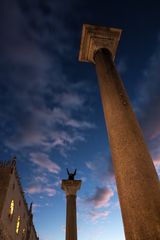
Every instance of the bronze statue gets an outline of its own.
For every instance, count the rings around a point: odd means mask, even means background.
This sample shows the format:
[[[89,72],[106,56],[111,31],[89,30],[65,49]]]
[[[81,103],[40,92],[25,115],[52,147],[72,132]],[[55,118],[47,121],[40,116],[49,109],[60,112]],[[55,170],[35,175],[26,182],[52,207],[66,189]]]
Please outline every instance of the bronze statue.
[[[69,180],[74,180],[74,178],[76,174],[77,169],[75,169],[74,173],[69,172],[68,168],[67,167],[68,179]]]

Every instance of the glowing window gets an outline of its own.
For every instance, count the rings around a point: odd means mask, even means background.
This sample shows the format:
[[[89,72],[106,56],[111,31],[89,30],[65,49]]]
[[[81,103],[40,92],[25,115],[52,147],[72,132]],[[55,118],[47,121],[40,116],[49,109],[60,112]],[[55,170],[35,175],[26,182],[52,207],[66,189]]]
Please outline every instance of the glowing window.
[[[10,213],[9,211],[10,216],[12,216],[14,211],[14,200],[12,200],[10,204]]]
[[[19,232],[20,222],[20,217],[19,215],[17,219],[16,230],[16,234],[20,233]]]

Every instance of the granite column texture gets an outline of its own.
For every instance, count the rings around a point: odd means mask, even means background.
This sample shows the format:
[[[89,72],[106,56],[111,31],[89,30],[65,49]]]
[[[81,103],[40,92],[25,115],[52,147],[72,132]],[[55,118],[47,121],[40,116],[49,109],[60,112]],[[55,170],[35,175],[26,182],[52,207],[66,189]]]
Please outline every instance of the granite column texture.
[[[66,197],[67,201],[66,218],[66,240],[77,240],[77,225],[76,208],[76,195],[69,195],[67,196]]]
[[[152,160],[144,140],[142,132],[136,119],[135,113],[133,111],[122,82],[116,70],[110,51],[107,49],[98,49],[94,55],[94,59],[99,83],[100,91],[106,123],[109,141],[116,179],[117,186],[125,232],[126,240],[160,240],[160,183]]]

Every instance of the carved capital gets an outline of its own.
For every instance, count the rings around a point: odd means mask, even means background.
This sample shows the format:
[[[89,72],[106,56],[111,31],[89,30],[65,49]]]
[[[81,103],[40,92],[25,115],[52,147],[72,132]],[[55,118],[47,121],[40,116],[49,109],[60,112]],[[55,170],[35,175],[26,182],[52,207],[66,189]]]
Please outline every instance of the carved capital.
[[[70,195],[76,195],[76,192],[80,189],[81,185],[81,180],[62,180],[61,188],[65,191],[67,196]]]
[[[94,63],[94,54],[97,50],[101,48],[105,48],[109,50],[111,52],[113,60],[115,57],[115,56],[118,44],[120,39],[122,29],[104,27],[100,27],[92,25],[84,24],[83,27],[81,41],[79,56],[79,61],[82,61]]]

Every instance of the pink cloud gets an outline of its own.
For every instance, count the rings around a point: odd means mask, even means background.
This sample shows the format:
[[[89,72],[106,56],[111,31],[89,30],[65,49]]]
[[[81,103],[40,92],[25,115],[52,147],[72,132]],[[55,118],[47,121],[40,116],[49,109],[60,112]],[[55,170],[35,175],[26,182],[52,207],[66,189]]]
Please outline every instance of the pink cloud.
[[[39,186],[33,186],[35,185],[31,186],[26,190],[29,194],[34,194],[41,193],[42,192],[42,188]]]
[[[45,190],[45,191],[47,194],[47,195],[51,197],[55,195],[56,194],[56,190],[50,187],[47,187]]]
[[[154,164],[157,171],[157,173],[159,176],[160,178],[160,153],[153,161]]]
[[[46,194],[50,197],[54,196],[56,194],[56,190],[53,188],[44,186],[43,188],[41,185],[34,185],[30,186],[27,190],[26,189],[27,193],[32,194],[42,194],[42,193]]]
[[[108,188],[99,188],[97,187],[95,194],[91,197],[90,197],[85,200],[89,203],[91,203],[97,208],[106,207],[110,200],[113,195],[114,195],[112,190]]]
[[[153,161],[155,166],[156,167],[160,167],[160,157],[158,158]]]
[[[110,212],[108,211],[98,212],[100,211],[92,211],[91,213],[90,211],[91,218],[94,222],[95,221],[99,219],[103,219],[107,217],[108,216]]]
[[[59,166],[55,163],[49,159],[48,155],[44,153],[36,152],[38,153],[30,153],[30,158],[31,162],[37,165],[41,168],[45,169],[49,172],[53,173],[57,173],[55,174],[59,173],[60,169],[60,166]]]
[[[52,136],[51,138],[53,142],[52,145],[52,146],[56,147],[54,146],[65,146],[66,144],[68,145],[72,145],[74,142],[79,141],[83,141],[85,140],[84,137],[79,134],[75,134],[73,135],[66,133],[68,132],[62,131],[60,132],[53,132]]]
[[[157,173],[159,176],[160,178],[160,154],[159,141],[160,139],[159,139],[154,142],[156,143],[152,145],[151,148],[152,157],[154,165],[157,171]]]

